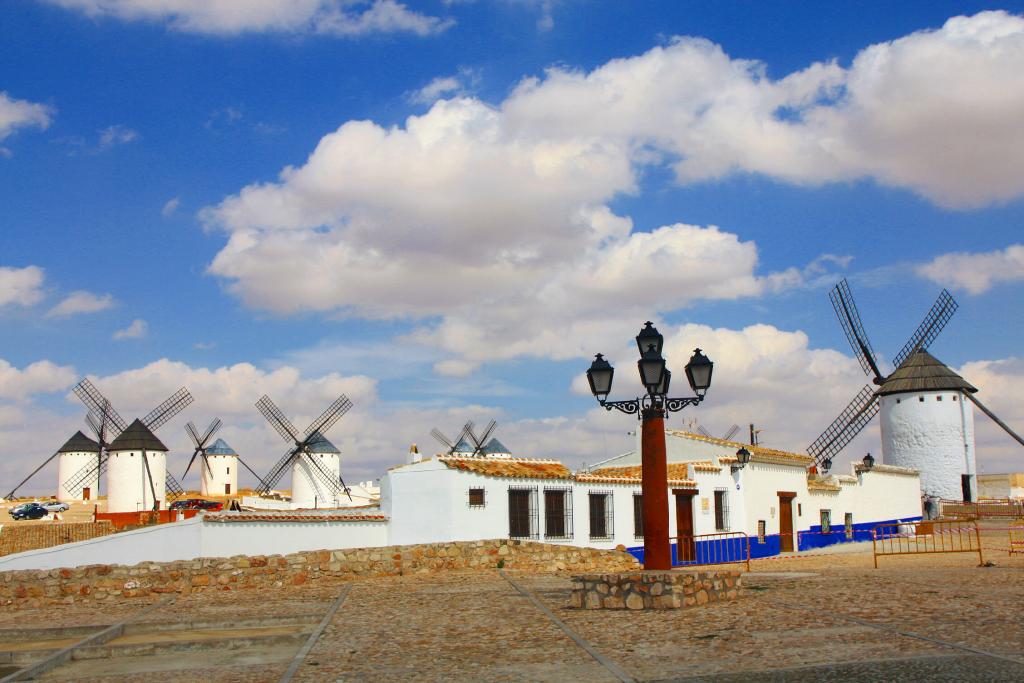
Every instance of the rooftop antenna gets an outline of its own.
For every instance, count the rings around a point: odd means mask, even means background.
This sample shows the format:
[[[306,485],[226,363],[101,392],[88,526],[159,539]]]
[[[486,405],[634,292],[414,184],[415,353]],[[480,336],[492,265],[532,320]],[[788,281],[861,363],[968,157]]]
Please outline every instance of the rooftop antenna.
[[[870,384],[861,388],[846,407],[806,450],[814,459],[814,465],[822,468],[860,433],[879,411],[879,402],[874,390]],[[863,370],[875,385],[880,385],[885,379],[880,369],[862,323],[847,280],[843,278],[829,294],[835,312],[849,343]],[[947,290],[943,289],[924,319],[893,359],[893,365],[897,368],[913,353],[919,349],[927,349],[944,328],[958,308],[958,304]]]

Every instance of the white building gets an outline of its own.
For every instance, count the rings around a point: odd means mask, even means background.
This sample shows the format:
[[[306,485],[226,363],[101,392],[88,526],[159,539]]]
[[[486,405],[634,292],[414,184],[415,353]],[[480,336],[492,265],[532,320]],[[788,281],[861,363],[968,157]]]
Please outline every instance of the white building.
[[[314,434],[307,452],[296,456],[292,466],[292,509],[327,508],[336,508],[341,506],[348,497],[340,490],[340,452],[324,435]]]
[[[90,500],[98,496],[100,444],[78,430],[58,451],[58,484],[57,499],[64,502]],[[81,472],[92,472],[83,479]]]
[[[921,487],[924,494],[944,499],[972,501],[977,499],[973,405],[967,397],[967,393],[974,393],[978,390],[923,349],[910,355],[882,384],[876,393],[879,398],[883,463],[915,469],[920,472]]]
[[[166,507],[166,456],[169,449],[137,418],[111,443],[108,449],[107,482],[107,512],[132,512],[152,510],[154,506],[154,494],[160,508]]]
[[[1019,500],[1024,499],[1024,473],[991,474],[980,474],[977,478],[979,499],[1014,499]]]
[[[389,544],[510,537],[603,548],[622,546],[639,555],[642,549],[640,456],[634,452],[604,462],[587,472],[572,473],[559,461],[512,458],[441,456],[393,468],[381,479],[381,512],[389,518]],[[870,539],[872,526],[881,523],[921,519],[919,478],[916,470],[882,465],[853,467],[848,475],[822,477],[808,473],[811,457],[746,444],[752,462],[736,470],[736,452],[743,444],[670,430],[667,437],[671,537],[740,532],[750,537],[752,557],[772,555],[781,551],[802,550],[841,541]]]
[[[223,496],[237,494],[238,468],[238,455],[223,439],[218,438],[211,447],[206,448],[204,457],[205,463],[201,463],[201,484],[200,488],[202,496]]]

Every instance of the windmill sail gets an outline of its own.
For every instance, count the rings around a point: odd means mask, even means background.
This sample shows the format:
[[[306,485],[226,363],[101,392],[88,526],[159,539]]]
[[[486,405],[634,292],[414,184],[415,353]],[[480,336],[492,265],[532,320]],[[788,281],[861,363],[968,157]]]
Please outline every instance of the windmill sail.
[[[840,414],[807,449],[807,453],[814,458],[815,464],[820,467],[826,459],[831,459],[856,437],[879,411],[879,403],[874,391],[870,385],[865,385]]]
[[[920,348],[927,349],[944,328],[958,308],[958,304],[947,290],[943,289],[939,296],[915,332],[893,359],[893,365],[898,368],[912,352]]]
[[[865,373],[874,377],[877,381],[881,381],[882,377],[876,362],[874,353],[862,324],[859,314],[847,281],[843,278],[829,294],[833,307],[851,347]]]

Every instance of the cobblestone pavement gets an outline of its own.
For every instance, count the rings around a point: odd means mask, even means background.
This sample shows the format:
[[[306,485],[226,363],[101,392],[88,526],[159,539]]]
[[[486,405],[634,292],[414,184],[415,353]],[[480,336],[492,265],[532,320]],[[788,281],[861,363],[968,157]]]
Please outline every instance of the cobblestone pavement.
[[[739,601],[693,609],[643,612],[569,609],[570,575],[509,573],[595,651],[638,681],[1001,681],[1024,680],[1024,623],[1019,616],[1024,597],[1024,558],[989,549],[985,554],[996,566],[978,567],[976,554],[881,558],[879,569],[874,569],[869,551],[755,561]],[[496,572],[451,572],[425,575],[371,579],[353,583],[347,599],[301,666],[295,681],[493,681],[617,681],[614,675]],[[310,585],[270,591],[204,593],[181,597],[161,614],[148,614],[145,620],[235,619],[287,614],[324,614],[341,587]],[[278,680],[288,664],[288,653],[254,664],[240,651],[219,661],[182,655],[180,667],[165,660],[146,673],[76,677],[75,681],[162,681],[203,680],[212,683],[249,683]],[[115,605],[63,606],[0,613],[0,628],[58,619],[63,623],[111,623],[141,608],[139,601]],[[985,545],[999,543],[994,533]]]

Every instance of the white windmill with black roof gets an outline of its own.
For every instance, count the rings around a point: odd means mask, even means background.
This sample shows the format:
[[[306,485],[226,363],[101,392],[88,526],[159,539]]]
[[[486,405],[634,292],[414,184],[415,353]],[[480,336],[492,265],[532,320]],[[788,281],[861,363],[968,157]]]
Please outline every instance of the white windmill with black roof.
[[[863,369],[876,386],[865,385],[835,421],[806,449],[820,469],[826,471],[831,467],[832,459],[859,434],[875,415],[880,413],[883,460],[885,464],[911,468],[920,471],[922,491],[927,495],[956,500],[973,500],[976,492],[976,476],[973,403],[1024,446],[1024,441],[975,397],[977,389],[927,351],[959,306],[947,290],[943,290],[915,332],[893,359],[895,369],[890,375],[883,375],[866,334],[848,284],[844,278],[830,293],[832,304],[849,342]],[[875,460],[869,454],[864,459],[864,466],[869,469]]]
[[[349,489],[341,478],[340,452],[324,435],[354,405],[343,393],[301,434],[279,408],[265,394],[255,406],[285,441],[293,444],[264,477],[260,478],[257,495],[268,494],[288,469],[292,470],[292,506],[297,509],[341,507],[343,498],[352,501]]]
[[[182,495],[184,491],[179,482],[166,470],[167,447],[153,433],[194,401],[187,388],[182,387],[143,418],[127,424],[110,403],[88,379],[84,379],[72,390],[90,411],[88,419],[96,432],[101,449],[96,459],[80,469],[68,479],[60,483],[68,491],[77,490],[84,482],[97,481],[105,471],[107,476],[107,512],[130,512],[160,509],[165,506],[169,493],[172,498]]]

